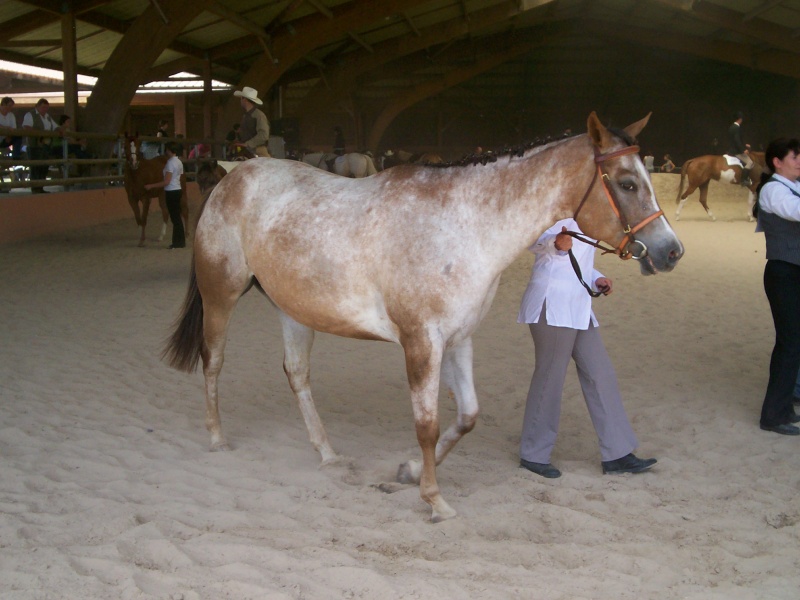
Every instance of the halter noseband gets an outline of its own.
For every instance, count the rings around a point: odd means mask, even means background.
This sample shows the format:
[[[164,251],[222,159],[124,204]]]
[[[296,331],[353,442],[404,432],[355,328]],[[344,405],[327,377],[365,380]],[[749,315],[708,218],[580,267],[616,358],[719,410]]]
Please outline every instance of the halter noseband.
[[[632,227],[623,214],[619,202],[608,187],[609,176],[603,169],[603,162],[639,152],[639,146],[633,145],[605,154],[600,153],[596,146],[593,146],[596,169],[592,181],[583,197],[574,214],[573,219],[577,220],[578,214],[584,205],[596,182],[599,177],[606,196],[613,211],[622,224],[625,235],[619,245],[615,248],[608,248],[599,243],[588,239],[575,232],[565,232],[575,238],[603,250],[603,253],[613,253],[625,260],[632,258],[639,260],[647,256],[647,247],[643,242],[635,239],[634,234],[664,214],[662,209],[647,217]],[[642,247],[642,251],[637,255],[632,254],[629,247],[635,243]]]

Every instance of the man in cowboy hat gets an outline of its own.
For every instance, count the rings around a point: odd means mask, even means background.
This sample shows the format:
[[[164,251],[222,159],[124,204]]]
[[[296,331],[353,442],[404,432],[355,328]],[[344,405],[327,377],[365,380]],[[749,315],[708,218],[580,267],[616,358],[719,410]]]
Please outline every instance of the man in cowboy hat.
[[[240,91],[235,91],[234,96],[240,97],[242,107],[244,111],[239,130],[239,140],[234,142],[232,146],[245,148],[257,156],[269,157],[268,145],[269,135],[269,123],[265,114],[256,107],[263,104],[262,100],[258,98],[258,92],[250,87],[245,87]]]

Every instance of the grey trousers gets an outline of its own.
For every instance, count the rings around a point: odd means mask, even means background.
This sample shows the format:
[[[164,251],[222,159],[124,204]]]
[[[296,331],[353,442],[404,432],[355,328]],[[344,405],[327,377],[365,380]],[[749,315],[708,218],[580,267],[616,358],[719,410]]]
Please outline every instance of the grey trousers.
[[[525,460],[540,463],[549,463],[558,432],[563,387],[570,358],[574,359],[584,398],[599,441],[601,461],[615,460],[629,454],[639,445],[624,409],[615,373],[597,328],[591,325],[585,330],[551,326],[546,323],[544,307],[539,323],[529,324],[535,347],[535,367],[526,403],[521,440],[520,456]]]

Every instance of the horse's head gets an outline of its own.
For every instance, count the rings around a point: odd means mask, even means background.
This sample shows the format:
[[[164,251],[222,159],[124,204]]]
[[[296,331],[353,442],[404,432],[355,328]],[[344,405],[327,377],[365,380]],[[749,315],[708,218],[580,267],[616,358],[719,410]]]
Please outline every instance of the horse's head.
[[[126,160],[132,169],[136,169],[138,166],[138,156],[140,149],[140,142],[137,135],[130,136],[126,132],[125,141],[123,145],[123,150]]]
[[[576,209],[575,218],[581,228],[587,235],[610,244],[622,258],[634,258],[638,260],[643,274],[652,274],[673,269],[684,252],[682,245],[659,207],[649,175],[639,155],[636,137],[648,122],[650,115],[622,130],[606,129],[593,111],[587,120],[589,144],[591,148],[594,174],[591,184]]]

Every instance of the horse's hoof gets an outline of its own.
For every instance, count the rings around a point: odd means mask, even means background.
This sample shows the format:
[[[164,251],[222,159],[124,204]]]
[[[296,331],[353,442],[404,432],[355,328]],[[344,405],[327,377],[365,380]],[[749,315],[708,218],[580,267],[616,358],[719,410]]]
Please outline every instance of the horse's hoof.
[[[399,465],[396,478],[397,482],[405,484],[419,484],[421,476],[422,466],[421,462],[417,460],[410,460],[405,463]]]
[[[223,452],[230,451],[231,449],[227,442],[221,442],[210,445],[210,452]]]
[[[454,517],[457,516],[457,512],[448,505],[444,500],[440,500],[438,508],[434,507],[432,512],[431,521],[433,523],[439,523]]]
[[[146,245],[145,241],[143,240],[142,240],[138,243],[138,247],[145,247]]]

